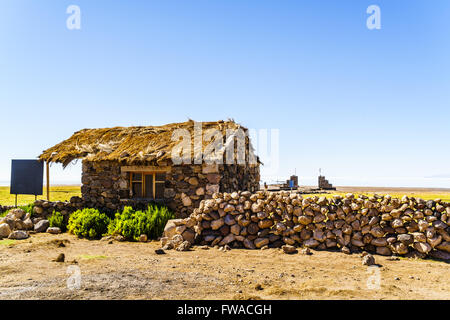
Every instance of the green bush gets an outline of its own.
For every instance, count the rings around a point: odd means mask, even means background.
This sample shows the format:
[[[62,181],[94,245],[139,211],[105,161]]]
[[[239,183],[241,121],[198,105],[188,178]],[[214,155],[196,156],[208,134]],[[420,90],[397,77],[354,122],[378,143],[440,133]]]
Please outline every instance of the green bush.
[[[79,210],[75,211],[70,217],[68,223],[68,231],[80,237],[91,239],[98,239],[102,237],[108,230],[108,226],[110,222],[110,218],[104,213],[99,212],[97,209],[85,208],[87,209]]]
[[[34,212],[33,213],[34,204],[32,203],[27,205],[21,206],[19,206],[17,207],[23,210],[27,213],[30,213],[31,216],[33,216]]]
[[[67,224],[65,221],[64,216],[60,213],[61,212],[53,211],[52,215],[48,218],[50,228],[51,227],[56,227],[60,228],[62,232],[65,232],[67,229]]]
[[[125,207],[121,213],[116,213],[115,218],[111,222],[108,228],[108,233],[114,235],[120,234],[128,240],[133,241],[133,240],[138,241],[141,234],[146,234],[149,239],[156,239],[162,235],[165,226],[168,220],[174,218],[174,215],[167,207],[154,205],[149,205],[145,211],[136,211],[130,207]]]

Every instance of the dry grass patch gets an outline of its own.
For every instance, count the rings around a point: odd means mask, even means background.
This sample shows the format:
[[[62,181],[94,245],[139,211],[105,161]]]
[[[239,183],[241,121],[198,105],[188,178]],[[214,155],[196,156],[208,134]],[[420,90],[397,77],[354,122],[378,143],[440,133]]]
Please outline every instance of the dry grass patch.
[[[80,186],[72,185],[74,186],[50,186],[50,201],[69,201],[71,197],[76,196],[81,196],[81,190]],[[10,187],[4,186],[0,188],[0,205],[6,206],[10,206],[15,204],[15,195],[10,194]],[[18,205],[26,205],[34,202],[36,198],[32,195],[18,195]],[[38,199],[44,199],[46,194],[45,188],[44,186],[43,195],[38,197]]]

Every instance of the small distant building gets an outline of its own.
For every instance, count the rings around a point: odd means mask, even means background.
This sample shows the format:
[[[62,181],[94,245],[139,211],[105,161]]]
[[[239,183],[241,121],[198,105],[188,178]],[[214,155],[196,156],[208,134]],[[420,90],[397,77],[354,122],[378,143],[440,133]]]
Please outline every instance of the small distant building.
[[[276,185],[278,190],[284,190],[297,189],[298,187],[298,177],[299,176],[293,175],[289,177],[291,178],[285,181],[287,182]],[[275,189],[268,189],[271,190],[277,190]]]
[[[286,180],[287,187],[291,188],[291,180],[292,182],[292,188],[293,188],[297,189],[298,187],[298,176],[294,175],[291,175],[289,180]]]
[[[325,177],[326,176],[319,175],[318,180],[318,187],[319,189],[330,190],[336,190],[336,188],[330,183],[329,182]]]

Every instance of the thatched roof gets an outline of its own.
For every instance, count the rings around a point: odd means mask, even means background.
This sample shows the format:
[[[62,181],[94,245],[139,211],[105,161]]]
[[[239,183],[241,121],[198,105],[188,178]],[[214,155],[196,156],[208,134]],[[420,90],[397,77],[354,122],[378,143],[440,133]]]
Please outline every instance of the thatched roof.
[[[40,160],[62,163],[64,167],[74,160],[79,159],[85,159],[91,161],[120,161],[121,163],[132,164],[151,163],[156,164],[166,160],[171,161],[171,156],[172,148],[180,142],[178,141],[172,141],[172,134],[174,129],[186,129],[190,132],[192,144],[194,140],[194,121],[190,120],[182,123],[175,123],[159,126],[115,127],[111,128],[89,129],[84,129],[74,133],[70,138],[44,151],[39,157]],[[206,122],[202,122],[202,130],[215,129],[220,130],[225,138],[227,129],[242,129],[247,133],[247,129],[236,123],[232,119],[228,121]],[[247,143],[250,143],[250,149],[253,155],[253,148],[248,138]],[[203,141],[203,149],[209,142]],[[191,149],[194,153],[192,145]]]

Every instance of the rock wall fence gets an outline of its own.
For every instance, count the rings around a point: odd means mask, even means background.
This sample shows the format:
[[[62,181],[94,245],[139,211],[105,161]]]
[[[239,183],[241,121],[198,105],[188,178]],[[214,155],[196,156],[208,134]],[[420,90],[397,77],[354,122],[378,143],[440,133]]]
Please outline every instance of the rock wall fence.
[[[15,206],[4,206],[0,205],[0,214],[10,210],[11,209],[15,208]]]
[[[286,246],[304,247],[320,250],[340,250],[346,253],[365,251],[382,255],[396,255],[423,258],[429,255],[439,258],[450,259],[450,204],[439,199],[426,201],[418,198],[404,196],[402,199],[376,195],[369,197],[361,195],[348,194],[344,196],[335,195],[330,199],[315,196],[304,198],[298,194],[283,191],[278,193],[265,191],[250,192],[249,191],[228,193],[214,193],[212,199],[203,200],[188,218],[171,221],[166,227],[163,242],[168,243],[170,239],[176,237],[203,245],[253,249],[270,247],[274,248]]]

